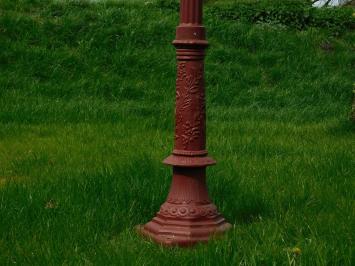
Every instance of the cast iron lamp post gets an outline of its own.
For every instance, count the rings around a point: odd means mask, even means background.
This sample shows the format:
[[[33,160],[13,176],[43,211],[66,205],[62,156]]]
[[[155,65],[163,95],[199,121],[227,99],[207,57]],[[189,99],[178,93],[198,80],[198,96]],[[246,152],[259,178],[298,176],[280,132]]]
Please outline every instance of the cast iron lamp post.
[[[202,6],[203,0],[180,0],[180,24],[177,28],[176,37],[173,43],[177,50],[176,108],[175,113],[175,135],[174,148],[172,154],[164,160],[164,163],[173,167],[173,178],[168,198],[154,218],[146,224],[137,228],[141,233],[159,243],[166,245],[188,246],[197,242],[206,241],[213,235],[224,232],[231,227],[220,214],[209,198],[206,183],[206,167],[215,164],[214,160],[207,156],[206,143],[206,117],[204,75],[204,62],[205,50],[208,45],[205,36],[205,29],[202,24]]]

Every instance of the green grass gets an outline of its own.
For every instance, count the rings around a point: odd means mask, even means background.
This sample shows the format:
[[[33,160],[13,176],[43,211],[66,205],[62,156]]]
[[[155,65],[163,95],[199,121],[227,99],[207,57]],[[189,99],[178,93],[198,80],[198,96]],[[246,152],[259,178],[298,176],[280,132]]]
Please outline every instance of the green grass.
[[[175,71],[175,52],[171,44],[179,15],[173,10],[159,8],[152,2],[90,4],[85,2],[18,0],[0,0],[0,265],[14,264],[21,265],[189,265],[354,265],[353,231],[355,218],[354,199],[355,152],[354,129],[348,119],[355,76],[355,33],[349,29],[337,37],[330,31],[314,27],[300,32],[282,25],[252,24],[219,19],[210,15],[207,4],[205,20],[211,45],[206,60],[206,71],[208,122],[208,149],[219,164],[208,169],[210,194],[222,213],[235,227],[223,238],[191,249],[163,248],[137,236],[133,227],[151,219],[167,195],[171,178],[171,169],[162,165],[160,161],[172,151]],[[291,251],[295,247],[301,249],[301,256]],[[328,42],[332,49],[321,49]]]

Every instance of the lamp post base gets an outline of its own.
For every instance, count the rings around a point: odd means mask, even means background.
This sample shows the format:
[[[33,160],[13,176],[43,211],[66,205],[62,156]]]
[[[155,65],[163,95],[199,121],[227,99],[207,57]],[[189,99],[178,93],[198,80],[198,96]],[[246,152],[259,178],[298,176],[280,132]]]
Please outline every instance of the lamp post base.
[[[221,215],[218,211],[216,206],[209,200],[205,178],[205,167],[192,168],[176,167],[173,167],[174,174],[170,191],[167,201],[163,204],[155,217],[149,223],[136,227],[139,233],[163,245],[180,246],[190,246],[199,242],[206,242],[212,237],[221,234],[232,227]]]
[[[210,238],[218,236],[231,228],[231,225],[225,221],[223,217],[219,215],[212,217],[205,217],[201,219],[186,221],[175,219],[164,219],[158,215],[151,221],[144,225],[137,226],[137,232],[156,242],[165,246],[190,246],[202,242],[207,242]]]

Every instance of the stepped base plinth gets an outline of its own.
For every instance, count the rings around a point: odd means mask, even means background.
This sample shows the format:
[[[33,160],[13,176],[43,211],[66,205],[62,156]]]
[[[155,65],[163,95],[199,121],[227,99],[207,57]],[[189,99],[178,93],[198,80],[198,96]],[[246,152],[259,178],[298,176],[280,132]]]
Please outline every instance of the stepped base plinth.
[[[160,244],[167,246],[190,246],[200,242],[206,242],[213,237],[220,235],[232,227],[218,212],[215,205],[210,203],[201,205],[189,204],[172,204],[167,202],[162,205],[160,210],[157,214],[151,221],[144,225],[136,226],[139,233]]]

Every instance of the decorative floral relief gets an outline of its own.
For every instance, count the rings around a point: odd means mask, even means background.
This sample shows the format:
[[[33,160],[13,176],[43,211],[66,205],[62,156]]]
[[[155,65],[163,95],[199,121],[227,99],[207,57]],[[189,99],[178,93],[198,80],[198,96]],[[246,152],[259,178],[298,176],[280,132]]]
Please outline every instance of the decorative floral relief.
[[[187,120],[183,126],[184,132],[182,135],[182,140],[184,145],[187,146],[187,144],[198,138],[200,134],[199,127],[199,126],[195,124],[191,124],[191,122]]]
[[[176,127],[177,127],[182,124],[183,120],[183,118],[181,112],[176,112]],[[175,141],[178,141],[180,139],[180,135],[176,133],[175,136]]]
[[[189,71],[187,71],[186,63],[179,63],[178,65],[177,82],[176,99],[178,103],[179,101],[179,105],[181,104],[181,109],[185,109],[191,106],[192,100],[192,94],[195,94],[199,92],[199,86],[203,76],[203,72],[201,67],[197,68],[189,68]],[[182,98],[182,104],[180,102]]]
[[[200,88],[201,82],[203,77],[203,73],[202,64],[196,68],[190,67],[187,72],[187,66],[186,62],[180,62],[178,65],[177,76],[176,85],[177,83],[176,94],[176,129],[175,140],[181,140],[185,148],[187,148],[188,144],[202,135],[201,128],[204,119],[205,111],[205,105],[204,92]],[[183,119],[182,114],[183,111],[192,107],[194,103],[199,105],[196,111],[193,121],[186,121],[183,125],[182,123]]]

